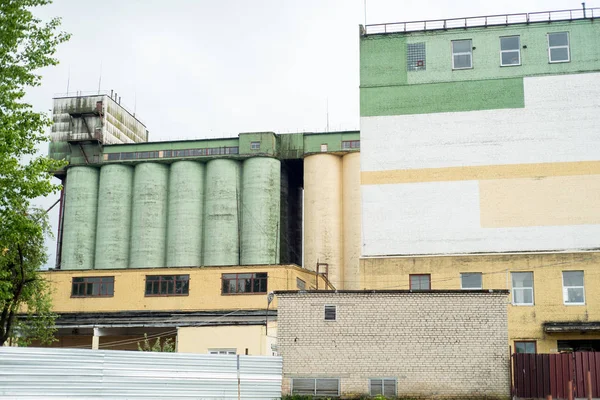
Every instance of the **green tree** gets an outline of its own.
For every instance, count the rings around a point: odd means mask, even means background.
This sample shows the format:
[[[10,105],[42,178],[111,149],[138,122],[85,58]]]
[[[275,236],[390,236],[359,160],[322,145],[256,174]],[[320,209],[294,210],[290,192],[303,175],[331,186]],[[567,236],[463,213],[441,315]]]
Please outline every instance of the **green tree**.
[[[175,352],[175,346],[172,338],[166,338],[161,344],[161,339],[162,338],[158,337],[153,345],[151,344],[149,339],[146,333],[144,335],[144,340],[140,343],[138,341],[137,346],[139,351],[152,352]]]
[[[44,113],[36,112],[24,99],[26,89],[42,84],[39,69],[58,64],[54,56],[57,46],[69,38],[68,34],[58,31],[61,19],[55,18],[47,22],[35,17],[32,11],[37,7],[49,4],[51,0],[0,0],[0,346],[16,332],[21,340],[39,339],[46,342],[52,339],[53,316],[50,310],[49,286],[39,275],[39,269],[47,260],[44,238],[48,231],[48,221],[44,211],[31,208],[33,199],[54,193],[60,189],[60,185],[52,184],[50,172],[64,166],[63,162],[50,159],[37,153],[37,147],[48,140],[45,131],[51,124],[50,118]],[[17,318],[17,314],[25,310],[29,318]]]

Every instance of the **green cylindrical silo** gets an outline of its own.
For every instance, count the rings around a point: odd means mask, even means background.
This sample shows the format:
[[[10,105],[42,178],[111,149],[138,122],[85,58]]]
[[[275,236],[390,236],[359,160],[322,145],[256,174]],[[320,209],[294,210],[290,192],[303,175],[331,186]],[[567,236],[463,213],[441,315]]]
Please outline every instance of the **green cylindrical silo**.
[[[203,264],[208,266],[239,265],[239,229],[241,214],[240,210],[241,204],[240,176],[241,170],[239,161],[224,159],[216,159],[208,162],[206,166],[206,179],[204,219],[204,244],[203,248],[204,258]]]
[[[130,268],[149,268],[165,266],[167,215],[167,199],[169,166],[161,164],[148,162],[136,165],[134,175],[132,220],[131,225]]]
[[[281,163],[278,159],[263,157],[256,157],[245,160],[243,164],[242,181],[242,197],[243,201],[242,214],[241,245],[241,265],[264,264],[279,264],[280,192]]]
[[[167,266],[198,266],[202,264],[202,231],[204,188],[204,165],[193,161],[179,161],[172,164],[170,168],[169,181],[168,212],[167,247]]]
[[[116,164],[102,166],[100,176],[98,196],[98,218],[96,234],[96,246],[95,269],[127,268],[129,261],[130,229],[131,220],[133,179],[134,171],[132,166]]]
[[[97,213],[99,171],[97,168],[80,166],[68,169],[65,191],[65,204],[63,226],[61,261],[60,268],[65,270],[78,269],[93,269],[94,265],[95,245]]]

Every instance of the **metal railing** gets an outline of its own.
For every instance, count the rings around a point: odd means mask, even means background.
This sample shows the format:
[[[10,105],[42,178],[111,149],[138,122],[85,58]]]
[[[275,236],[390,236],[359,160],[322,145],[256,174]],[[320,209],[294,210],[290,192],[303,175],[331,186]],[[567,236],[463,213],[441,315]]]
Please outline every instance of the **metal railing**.
[[[498,26],[514,24],[526,24],[540,22],[570,21],[581,19],[591,19],[600,18],[600,8],[581,8],[583,9],[550,11],[527,13],[508,14],[433,20],[401,22],[365,25],[363,35],[394,33],[412,32],[436,30],[443,30],[461,28]]]

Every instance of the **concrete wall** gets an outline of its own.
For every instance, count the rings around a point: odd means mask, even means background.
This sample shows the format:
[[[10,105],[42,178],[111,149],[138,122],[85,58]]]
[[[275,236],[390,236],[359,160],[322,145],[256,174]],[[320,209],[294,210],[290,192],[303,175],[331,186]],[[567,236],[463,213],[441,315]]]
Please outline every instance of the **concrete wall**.
[[[223,273],[241,273],[264,272],[268,273],[267,291],[278,290],[297,290],[297,277],[306,283],[306,289],[316,288],[316,278],[315,274],[295,266],[271,266],[265,265],[251,267],[235,266],[227,267],[181,268],[129,269],[108,271],[104,270],[54,271],[42,272],[43,276],[48,279],[54,290],[52,294],[53,311],[58,313],[63,312],[113,312],[131,310],[154,310],[158,311],[179,310],[185,311],[200,310],[208,310],[265,309],[267,304],[266,294],[242,294],[230,295],[221,293]],[[190,274],[189,295],[181,296],[163,296],[145,297],[145,275],[161,275]],[[114,297],[89,297],[83,298],[71,297],[71,285],[73,277],[102,277],[105,276],[114,276]],[[321,277],[318,287],[323,288],[324,282]],[[276,300],[270,308],[274,310],[277,306]]]
[[[265,335],[265,325],[249,325],[247,326],[227,326],[193,327],[180,327],[177,331],[177,351],[187,353],[208,353],[212,349],[234,349],[238,355],[259,355],[268,356],[273,355],[273,351],[270,346],[273,340]],[[277,322],[269,323],[268,336],[277,336]]]
[[[361,117],[361,175],[363,210],[363,255],[394,255],[590,249],[599,248],[600,221],[600,159],[596,150],[600,145],[597,133],[600,92],[600,73],[575,74],[524,78],[524,108],[446,113]],[[435,101],[446,101],[438,96]]]
[[[546,334],[543,329],[543,322],[587,322],[600,320],[600,297],[595,294],[595,288],[600,287],[600,274],[596,271],[600,261],[600,253],[557,253],[549,254],[474,255],[470,256],[422,257],[406,257],[362,259],[360,264],[361,288],[386,290],[395,289],[409,289],[409,274],[431,274],[431,289],[461,289],[460,273],[482,273],[482,289],[511,289],[511,272],[533,272],[534,282],[534,306],[513,305],[511,297],[507,298],[509,345],[514,346],[514,341],[536,341],[538,353],[557,352],[557,340],[578,339],[600,339],[600,334],[596,333]],[[584,271],[585,305],[565,305],[563,301],[562,271]]]
[[[396,378],[399,396],[431,396],[460,399],[509,398],[510,383],[509,372],[509,357],[506,345],[507,337],[506,293],[316,293],[278,294],[278,344],[280,354],[283,358],[284,393],[289,393],[292,378],[330,377],[340,379],[341,395],[369,394],[369,378]],[[324,321],[324,305],[337,305],[337,320]]]

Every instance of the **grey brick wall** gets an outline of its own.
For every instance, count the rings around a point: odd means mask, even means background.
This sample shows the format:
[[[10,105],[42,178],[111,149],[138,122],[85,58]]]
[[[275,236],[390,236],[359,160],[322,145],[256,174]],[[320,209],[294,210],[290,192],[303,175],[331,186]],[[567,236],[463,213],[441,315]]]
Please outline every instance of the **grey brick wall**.
[[[396,377],[399,396],[418,396],[453,398],[508,398],[510,389],[507,320],[507,295],[503,293],[460,292],[456,293],[278,293],[278,347],[283,359],[283,393],[290,393],[291,377],[329,377],[341,379],[341,392],[345,395],[369,393],[368,378]],[[325,304],[337,306],[337,321],[324,321],[324,308]]]

